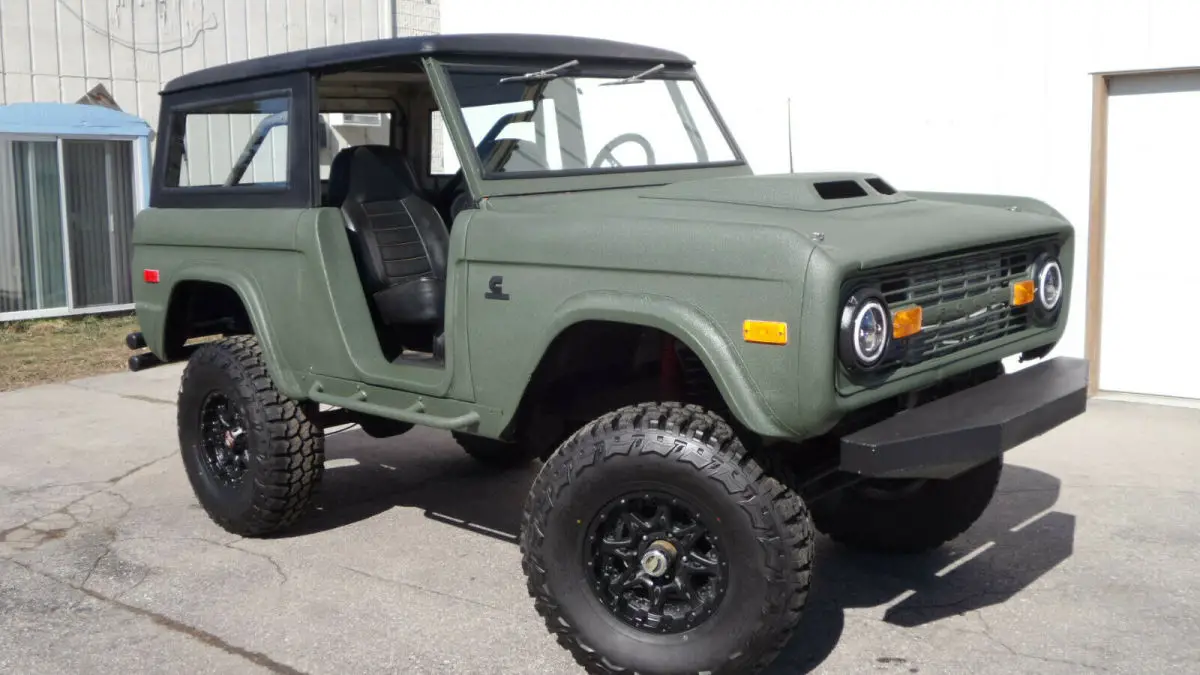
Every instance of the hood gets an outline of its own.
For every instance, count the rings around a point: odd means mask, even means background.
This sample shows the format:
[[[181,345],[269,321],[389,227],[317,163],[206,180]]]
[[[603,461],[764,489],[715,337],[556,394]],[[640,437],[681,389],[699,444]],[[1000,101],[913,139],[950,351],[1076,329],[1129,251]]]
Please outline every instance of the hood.
[[[765,227],[791,229],[844,267],[865,268],[972,247],[1034,237],[1069,234],[1071,227],[1063,217],[1044,203],[1025,197],[958,193],[900,192],[874,173],[811,173],[712,178],[651,187],[514,198],[513,210],[582,212],[622,219],[658,219],[678,222],[678,227],[687,227],[687,222],[724,223],[731,227]]]
[[[896,191],[878,176],[858,173],[810,173],[758,176],[741,176],[676,183],[646,190],[640,196],[646,199],[701,202],[793,210],[815,213],[836,211],[865,206],[901,203],[913,199]]]

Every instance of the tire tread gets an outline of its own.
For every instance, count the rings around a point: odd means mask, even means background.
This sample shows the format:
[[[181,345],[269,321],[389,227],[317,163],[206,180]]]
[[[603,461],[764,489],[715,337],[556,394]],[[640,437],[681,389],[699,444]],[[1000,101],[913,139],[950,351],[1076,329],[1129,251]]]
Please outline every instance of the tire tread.
[[[687,463],[721,485],[748,514],[759,539],[777,565],[769,571],[774,592],[762,614],[762,621],[748,643],[753,644],[759,636],[773,636],[768,644],[734,654],[718,672],[757,672],[777,656],[801,618],[811,579],[814,531],[806,506],[792,487],[787,468],[767,453],[750,453],[736,437],[730,425],[716,414],[698,406],[667,402],[631,405],[598,417],[575,432],[545,464],[536,478],[522,515],[520,545],[530,596],[550,632],[587,672],[602,675],[632,672],[593,650],[567,621],[549,592],[540,551],[546,522],[555,500],[579,473],[610,458],[614,449],[600,440],[611,432],[664,430],[700,442],[704,454],[666,451],[678,461]],[[630,452],[648,452],[647,446],[627,445]]]
[[[279,392],[268,372],[260,344],[254,335],[240,335],[228,337],[201,347],[192,357],[181,381],[181,390],[189,386],[189,376],[193,365],[208,365],[225,371],[241,397],[264,410],[269,442],[253,449],[262,470],[254,475],[253,503],[250,517],[235,520],[217,513],[205,506],[205,510],[218,525],[230,532],[249,537],[263,536],[293,525],[306,511],[314,491],[321,481],[324,465],[324,433],[314,421],[315,416],[309,406],[286,397]],[[181,410],[178,424],[185,424],[185,415]]]

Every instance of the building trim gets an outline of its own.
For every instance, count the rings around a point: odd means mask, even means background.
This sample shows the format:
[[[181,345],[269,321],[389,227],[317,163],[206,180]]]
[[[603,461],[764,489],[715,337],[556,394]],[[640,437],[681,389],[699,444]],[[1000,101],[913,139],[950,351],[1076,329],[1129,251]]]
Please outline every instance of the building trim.
[[[1099,378],[1101,370],[1102,317],[1107,188],[1109,112],[1109,99],[1115,95],[1126,95],[1120,92],[1114,93],[1114,84],[1121,85],[1136,81],[1162,81],[1166,78],[1200,75],[1200,67],[1185,67],[1095,72],[1090,74],[1093,80],[1091,114],[1092,118],[1089,215],[1088,232],[1085,344],[1085,354],[1089,362],[1089,395],[1100,393]]]
[[[50,318],[59,318],[94,314],[123,313],[135,310],[135,304],[110,305],[72,308],[68,311],[63,308],[53,308],[7,312],[0,312],[0,322]]]
[[[1090,75],[1108,78],[1117,77],[1124,77],[1142,75],[1158,75],[1169,74],[1200,73],[1200,66],[1184,66],[1180,67],[1159,68],[1139,69],[1133,69],[1106,71],[1097,71],[1090,73]]]
[[[1104,234],[1107,178],[1108,86],[1108,75],[1093,75],[1089,218],[1088,233],[1085,345],[1085,354],[1089,362],[1089,396],[1098,393],[1100,357],[1102,299],[1103,293]]]

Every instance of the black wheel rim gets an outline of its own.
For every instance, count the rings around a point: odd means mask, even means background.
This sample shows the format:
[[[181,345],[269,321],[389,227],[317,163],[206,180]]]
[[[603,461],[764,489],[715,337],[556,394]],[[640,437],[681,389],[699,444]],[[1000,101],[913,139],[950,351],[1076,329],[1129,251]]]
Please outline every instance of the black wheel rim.
[[[722,553],[717,537],[702,514],[683,500],[669,494],[640,492],[620,498],[607,505],[590,526],[585,545],[584,558],[590,585],[597,598],[618,619],[643,631],[660,634],[679,633],[697,627],[715,613],[726,591],[728,578],[728,561]]]
[[[215,392],[208,395],[201,406],[201,452],[206,468],[215,479],[227,486],[238,486],[243,480],[248,470],[249,456],[245,419],[240,408],[221,393]]]

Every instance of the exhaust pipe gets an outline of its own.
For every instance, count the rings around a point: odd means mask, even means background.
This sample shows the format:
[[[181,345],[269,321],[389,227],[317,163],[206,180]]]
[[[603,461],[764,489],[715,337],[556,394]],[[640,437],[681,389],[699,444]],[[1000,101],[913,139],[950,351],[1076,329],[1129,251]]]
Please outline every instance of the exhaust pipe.
[[[129,358],[128,363],[129,370],[136,372],[158,366],[162,365],[167,362],[162,360],[152,352],[146,352],[133,355]],[[202,345],[186,345],[179,350],[177,355],[173,355],[169,360],[173,362],[187,360]],[[131,338],[127,338],[129,344],[134,344],[138,342],[132,339],[132,333]]]
[[[136,372],[159,365],[163,363],[157,356],[151,352],[132,355],[128,360],[128,367],[130,371]],[[146,344],[143,333],[139,331],[128,333],[125,339],[125,344],[131,351],[135,351],[146,348]]]
[[[147,353],[137,354],[130,357],[128,361],[128,366],[130,371],[136,372],[164,364],[154,353],[148,352]]]

